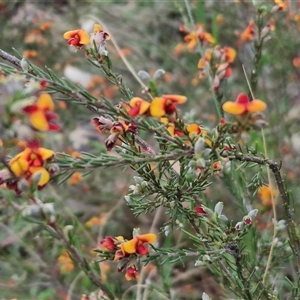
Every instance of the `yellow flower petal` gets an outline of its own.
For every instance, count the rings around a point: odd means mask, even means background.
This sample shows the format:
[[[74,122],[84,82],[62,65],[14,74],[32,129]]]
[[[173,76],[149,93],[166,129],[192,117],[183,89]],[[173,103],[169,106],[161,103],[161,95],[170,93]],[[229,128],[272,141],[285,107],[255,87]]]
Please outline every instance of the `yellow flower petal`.
[[[24,174],[28,169],[29,165],[28,161],[22,158],[21,158],[11,163],[10,162],[10,167],[14,174],[18,177]]]
[[[171,100],[174,104],[175,103],[181,104],[186,102],[187,101],[187,97],[185,96],[179,95],[175,95],[169,94],[171,95],[163,95],[163,98],[167,100]]]
[[[140,105],[140,109],[139,114],[143,114],[149,109],[150,105],[150,103],[148,102],[143,100]]]
[[[37,103],[37,107],[42,110],[48,110],[53,111],[54,109],[54,103],[51,96],[48,94],[43,94],[38,98]]]
[[[207,33],[205,33],[204,36],[205,36],[205,40],[210,43],[213,44],[215,43],[215,40],[211,34]]]
[[[224,50],[226,57],[226,61],[230,63],[231,63],[235,60],[236,54],[236,50],[230,47],[225,47]]]
[[[80,44],[84,44],[82,45],[88,44],[90,43],[90,39],[89,34],[85,31],[81,29],[78,31],[78,35],[80,38]]]
[[[138,106],[140,102],[145,101],[141,98],[139,97],[133,97],[130,101],[130,105],[131,107],[135,107]]]
[[[170,134],[170,135],[174,137],[175,135],[175,129],[174,124],[173,126],[169,126],[167,129]]]
[[[121,244],[120,247],[124,255],[125,254],[131,254],[136,252],[136,248],[138,243],[138,239],[137,238],[133,238],[135,239],[132,239],[128,241]]]
[[[79,30],[77,29],[75,30],[73,30],[65,32],[63,36],[65,40],[66,39],[70,39],[71,38],[78,33]]]
[[[203,58],[201,58],[198,63],[198,68],[200,69],[204,69],[205,61]]]
[[[164,116],[166,112],[165,109],[165,99],[160,97],[155,97],[151,103],[150,106],[150,115],[154,117],[159,117],[157,118]]]
[[[168,124],[169,123],[169,119],[166,117],[162,117],[161,119],[160,117],[160,121],[164,124]]]
[[[41,187],[42,187],[48,183],[50,179],[50,175],[48,171],[45,168],[41,167],[30,167],[29,170],[32,175],[40,173],[41,175],[41,176],[38,182],[38,186]]]
[[[151,233],[147,233],[149,234],[145,234],[137,236],[138,240],[143,241],[141,242],[146,243],[153,244],[156,240],[157,238],[155,234]]]
[[[37,153],[41,156],[43,160],[46,160],[54,156],[54,151],[50,150],[51,149],[41,148],[42,147],[38,148]]]
[[[238,115],[244,113],[246,111],[246,107],[243,105],[241,105],[231,101],[228,101],[224,103],[222,107],[225,112],[232,114]]]
[[[199,125],[195,124],[192,124],[188,125],[186,129],[187,129],[188,132],[190,137],[195,136],[193,135],[197,135],[201,133],[201,129],[200,129]]]
[[[94,33],[102,31],[102,28],[100,24],[95,24],[94,27],[94,32],[93,30]]]
[[[252,100],[254,101],[249,102],[249,104],[247,106],[247,111],[250,112],[259,112],[265,110],[267,106],[263,101],[256,99]]]
[[[39,110],[40,111],[36,111],[30,114],[30,121],[34,128],[35,127],[37,129],[42,131],[47,130],[49,129],[49,125],[45,115],[44,112]]]

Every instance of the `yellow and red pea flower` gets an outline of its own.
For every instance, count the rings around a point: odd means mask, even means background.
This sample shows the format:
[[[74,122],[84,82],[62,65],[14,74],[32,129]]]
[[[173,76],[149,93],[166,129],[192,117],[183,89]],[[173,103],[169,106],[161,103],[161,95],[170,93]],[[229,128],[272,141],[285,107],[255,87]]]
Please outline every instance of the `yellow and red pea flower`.
[[[239,39],[240,41],[245,42],[249,42],[253,40],[255,35],[255,23],[252,19],[248,24],[248,25],[244,31],[240,34]]]
[[[244,93],[240,93],[242,94],[239,94],[236,101],[235,102],[231,101],[228,101],[224,103],[222,107],[224,111],[230,114],[239,115],[256,112],[259,112],[265,110],[267,106],[264,102],[258,99],[254,99],[253,101],[250,101],[248,95]]]
[[[99,248],[102,250],[106,251],[110,251],[117,250],[116,243],[116,241],[114,237],[110,236],[106,236],[104,239],[100,240],[99,244]]]
[[[25,177],[29,182],[33,175],[37,173],[41,174],[39,180],[37,184],[39,189],[41,189],[48,183],[50,179],[50,175],[48,171],[44,167],[44,162],[51,160],[54,156],[54,152],[48,149],[40,147],[38,143],[32,142],[27,148],[10,160],[9,164],[12,171],[17,177],[25,176]]]
[[[46,93],[42,93],[44,94],[41,94],[36,103],[25,107],[23,110],[25,113],[29,114],[30,120],[31,123],[34,128],[41,131],[56,131],[60,130],[60,128],[57,124],[50,122],[57,119],[57,114],[53,113],[54,109],[54,103],[51,96]]]
[[[194,31],[189,31],[186,27],[182,26],[180,27],[180,31],[187,33],[188,34],[184,37],[184,41],[187,43],[187,47],[189,50],[193,50],[196,47],[197,43],[197,38],[201,44],[204,44],[205,42],[211,45],[215,43],[215,39],[213,37],[210,33],[206,32],[203,24],[196,24],[196,30]]]
[[[88,33],[82,29],[78,29],[74,30],[68,31],[64,33],[63,37],[68,40],[68,44],[77,48],[80,49],[85,45],[91,44],[90,43],[90,38]]]
[[[169,121],[170,120],[166,117],[162,117],[161,119],[160,117],[160,120],[162,123],[167,125],[167,129],[171,136],[174,137],[175,135],[180,137],[184,136],[184,133],[176,128],[174,123]]]
[[[150,107],[150,103],[147,101],[139,97],[135,97],[130,100],[130,107],[131,107],[128,112],[128,114],[132,117],[134,117],[138,115],[142,115],[147,113]]]
[[[135,264],[132,264],[126,268],[126,271],[125,276],[126,280],[130,281],[134,279],[138,281],[140,280],[140,275],[138,269]]]
[[[199,135],[201,133],[201,129],[200,126],[194,123],[192,124],[190,124],[186,126],[186,129],[188,133],[190,138],[194,137],[195,135]]]
[[[164,95],[161,97],[155,97],[152,101],[150,105],[150,115],[154,117],[158,117],[159,118],[169,114],[173,114],[176,110],[176,104],[181,104],[186,102],[187,101],[187,97],[179,95]]]
[[[139,235],[130,240],[123,243],[119,245],[123,254],[124,255],[137,253],[136,254],[143,256],[148,254],[149,252],[148,245],[146,244],[153,244],[156,240],[156,235],[151,233],[140,235]]]

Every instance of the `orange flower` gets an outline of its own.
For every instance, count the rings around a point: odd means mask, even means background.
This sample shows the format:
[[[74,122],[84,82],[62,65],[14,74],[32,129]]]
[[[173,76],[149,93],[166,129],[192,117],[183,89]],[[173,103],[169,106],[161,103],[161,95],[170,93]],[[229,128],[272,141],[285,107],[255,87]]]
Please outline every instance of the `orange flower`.
[[[125,277],[128,281],[132,281],[130,280],[135,279],[138,281],[140,280],[140,277],[139,272],[135,264],[133,264],[128,267],[127,266]]]
[[[10,160],[9,164],[11,169],[17,177],[25,175],[25,178],[29,181],[34,174],[39,173],[40,177],[37,185],[39,189],[43,188],[47,184],[50,179],[50,175],[48,171],[44,167],[44,163],[54,157],[54,152],[48,149],[39,147],[39,144],[33,141],[25,150],[18,154]]]
[[[48,21],[46,21],[40,25],[40,29],[43,31],[45,31],[51,29],[52,25],[52,23]]]
[[[105,213],[102,213],[100,217],[93,217],[88,221],[84,224],[89,228],[90,228],[94,226],[101,225],[105,224],[106,220],[105,215]]]
[[[293,66],[297,68],[300,68],[300,58],[298,57],[297,57],[293,59]]]
[[[198,63],[198,67],[200,70],[200,77],[204,77],[206,75],[204,70],[205,66],[205,62],[211,63],[212,60],[216,71],[216,75],[217,75],[219,79],[227,78],[230,77],[231,73],[231,69],[229,64],[233,62],[234,61],[236,56],[236,52],[234,48],[228,47],[221,48],[218,44],[214,49],[207,49],[203,58],[200,59]]]
[[[189,133],[189,137],[191,138],[196,135],[199,135],[201,132],[201,127],[200,129],[199,125],[193,123],[193,124],[188,125],[186,128],[186,129],[188,132]]]
[[[164,95],[161,97],[155,97],[151,103],[150,106],[150,115],[154,117],[161,117],[167,114],[171,114],[175,112],[176,108],[175,104],[180,104],[185,103],[187,99],[185,96],[175,95]]]
[[[149,251],[147,244],[153,244],[156,240],[156,235],[151,233],[140,235],[139,235],[130,240],[119,245],[124,256],[128,254],[132,254],[134,253],[138,254],[142,256],[147,255]]]
[[[277,5],[279,8],[279,10],[284,11],[286,11],[288,9],[289,5],[288,1],[280,0],[274,0],[275,4],[277,4]]]
[[[258,190],[258,196],[264,206],[272,206],[272,196],[273,198],[277,197],[278,193],[278,191],[277,190],[264,185],[265,186],[261,186]]]
[[[255,24],[253,20],[251,20],[245,30],[241,33],[240,38],[241,41],[248,42],[253,40],[254,38],[255,31],[254,30],[254,26]]]
[[[68,44],[73,46],[79,49],[86,45],[90,43],[90,39],[88,33],[85,31],[81,29],[76,29],[78,30],[73,30],[65,32],[63,36],[64,38],[68,40]]]
[[[72,185],[76,185],[77,183],[81,181],[82,177],[82,174],[80,172],[77,172],[73,173],[71,177],[68,180],[68,184]]]
[[[266,110],[266,105],[263,101],[256,99],[252,100],[254,101],[249,101],[248,95],[244,93],[240,93],[242,94],[239,94],[236,101],[235,102],[229,101],[225,102],[222,107],[224,111],[231,114],[238,115],[255,112],[259,112],[264,110],[265,108]]]
[[[73,262],[68,253],[66,250],[63,250],[63,251],[59,257],[58,258],[58,262],[60,265],[60,269],[61,273],[66,273],[70,272],[74,270],[74,266]]]
[[[132,117],[136,116],[137,115],[141,115],[145,114],[148,110],[150,106],[150,103],[146,101],[141,98],[137,97],[135,97],[130,100],[130,105],[131,109],[128,112],[128,114]]]
[[[41,94],[36,103],[36,104],[31,105],[27,106],[23,109],[24,112],[30,115],[30,121],[33,127],[41,131],[58,131],[60,128],[57,124],[51,123],[51,121],[57,119],[57,115],[51,112],[54,110],[54,104],[52,99],[50,95],[48,94]]]
[[[182,131],[179,131],[179,130],[175,128],[175,124],[171,122],[168,121],[170,120],[166,117],[162,117],[161,119],[160,117],[160,121],[164,124],[168,125],[167,128],[167,129],[171,136],[175,136],[176,135],[180,137],[182,137],[184,135]]]
[[[197,43],[197,39],[199,40],[202,45],[205,41],[206,42],[209,44],[214,44],[215,42],[215,40],[211,34],[206,32],[203,24],[196,24],[196,30],[194,31],[189,31],[186,27],[182,26],[180,28],[181,31],[187,33],[187,34],[184,38],[185,42],[187,43],[187,47],[189,50],[193,50],[196,47]]]
[[[25,57],[29,59],[33,58],[37,56],[37,51],[35,50],[24,50],[22,54],[23,57]]]

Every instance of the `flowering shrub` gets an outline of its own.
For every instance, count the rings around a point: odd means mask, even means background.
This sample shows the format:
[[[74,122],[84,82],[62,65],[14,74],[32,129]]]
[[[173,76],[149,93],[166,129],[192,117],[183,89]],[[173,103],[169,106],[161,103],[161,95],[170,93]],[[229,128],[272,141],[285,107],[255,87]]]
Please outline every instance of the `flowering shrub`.
[[[90,76],[87,84],[80,82],[83,72],[75,79],[60,75],[59,61],[51,68],[41,66],[37,49],[27,49],[14,55],[0,49],[0,133],[0,193],[3,204],[3,230],[11,234],[10,226],[15,226],[13,239],[3,239],[1,246],[10,248],[17,241],[26,245],[24,257],[33,259],[44,272],[45,281],[25,296],[48,300],[60,290],[61,298],[102,299],[287,299],[299,299],[300,245],[296,198],[298,186],[293,181],[297,174],[296,168],[288,167],[299,159],[284,133],[285,128],[279,128],[274,120],[274,106],[282,119],[283,107],[278,94],[273,94],[276,63],[271,64],[272,47],[268,46],[279,36],[280,22],[299,30],[297,9],[290,2],[276,0],[267,4],[247,3],[247,10],[239,6],[240,11],[249,19],[240,19],[235,29],[218,10],[209,6],[205,1],[177,3],[179,12],[187,11],[180,25],[173,31],[178,33],[178,40],[172,45],[173,59],[192,74],[175,79],[160,66],[156,71],[136,70],[125,57],[132,52],[120,48],[113,32],[99,21],[77,29],[65,24],[65,32],[60,35],[60,49],[99,75]],[[46,34],[53,25],[36,17],[34,30],[27,33],[24,43],[36,43],[42,47],[48,44],[55,45]],[[116,71],[121,59],[141,87],[137,87]],[[289,57],[294,74],[287,76],[292,85],[298,79],[299,57]],[[40,270],[26,262],[23,276],[39,274]],[[199,289],[195,274],[212,281]],[[16,285],[21,278],[12,275],[6,281]],[[9,12],[9,6],[0,2],[0,13]],[[24,299],[22,294],[9,294],[14,297]],[[32,246],[24,240],[29,237],[33,239]],[[47,293],[42,290],[43,284],[47,284]],[[276,153],[275,144],[283,151]],[[213,22],[210,30],[208,23],[209,18]],[[292,124],[287,117],[284,124]],[[58,287],[48,286],[53,281]],[[48,254],[52,260],[46,260]]]

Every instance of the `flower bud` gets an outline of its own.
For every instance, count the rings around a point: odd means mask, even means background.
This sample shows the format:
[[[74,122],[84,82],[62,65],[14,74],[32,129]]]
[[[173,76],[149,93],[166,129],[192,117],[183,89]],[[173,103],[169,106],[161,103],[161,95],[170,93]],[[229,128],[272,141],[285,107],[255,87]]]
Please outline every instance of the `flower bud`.
[[[51,163],[50,165],[49,163],[47,170],[48,168],[49,173],[52,175],[59,172],[60,170],[60,169],[59,165],[55,163]]]
[[[29,97],[15,102],[10,106],[10,112],[18,114],[23,113],[23,109],[28,106],[32,105],[35,101],[35,98],[33,97]]]
[[[141,186],[143,189],[149,186],[148,182],[147,181],[143,181],[141,184]]]
[[[74,229],[74,226],[70,225],[66,225],[63,229],[63,234],[64,232],[65,238],[66,236],[69,241],[71,234],[71,233]]]
[[[132,200],[130,196],[129,195],[125,195],[124,198],[127,204],[131,204],[130,203]]]
[[[244,226],[244,223],[240,221],[241,222],[237,222],[235,226],[235,229],[238,231],[242,230]]]
[[[42,171],[38,170],[40,171],[36,171],[31,177],[31,184],[33,187],[37,187],[42,177]]]
[[[255,209],[251,210],[248,214],[249,217],[253,220],[256,216],[258,212],[258,209]]]
[[[165,74],[166,73],[165,70],[161,69],[157,69],[159,70],[156,70],[153,76],[153,78],[154,80],[161,79]]]
[[[205,139],[201,137],[199,137],[196,142],[194,146],[194,152],[196,157],[201,156],[203,151],[204,151],[205,147]]]
[[[20,62],[21,67],[24,73],[28,73],[29,68],[29,64],[26,58],[22,58],[22,60]]]
[[[133,176],[134,180],[136,184],[141,184],[144,180],[142,177],[138,176]]]
[[[204,150],[202,154],[202,157],[205,159],[209,159],[212,152],[212,150],[213,149],[208,148],[204,149]]]
[[[222,212],[224,207],[223,202],[219,202],[215,205],[214,212],[217,213],[219,215],[221,215]]]
[[[206,163],[204,159],[203,158],[199,158],[198,160],[197,158],[196,165],[197,167],[201,168],[205,168],[206,167]]]
[[[27,180],[23,178],[24,179],[20,179],[17,183],[17,187],[20,191],[25,192],[29,191],[29,184]]]
[[[170,232],[170,226],[168,225],[166,225],[164,229],[164,232],[165,236],[168,236]]]
[[[287,225],[285,220],[281,220],[279,221],[278,221],[276,225],[278,231],[279,230],[284,230],[285,229]]]
[[[211,300],[211,299],[204,291],[202,295],[202,300]]]
[[[150,81],[151,77],[149,73],[143,70],[139,70],[141,71],[138,71],[137,75],[141,78],[142,81],[146,82]]]
[[[41,206],[43,213],[47,216],[55,215],[55,212],[53,203],[46,203]]]

